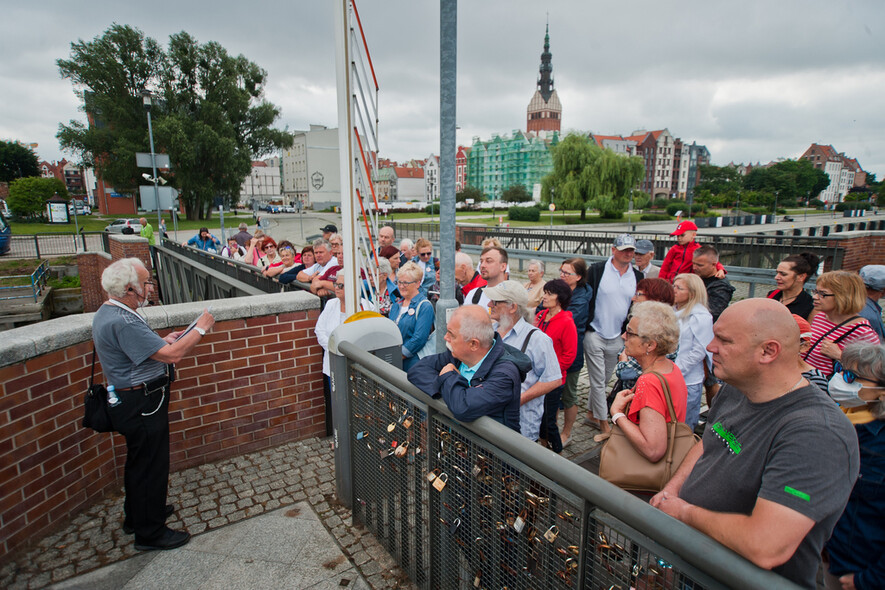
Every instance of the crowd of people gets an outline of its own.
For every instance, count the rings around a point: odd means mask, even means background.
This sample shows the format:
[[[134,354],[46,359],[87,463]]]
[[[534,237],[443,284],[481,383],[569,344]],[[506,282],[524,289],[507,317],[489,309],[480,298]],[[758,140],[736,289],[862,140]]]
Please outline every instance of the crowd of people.
[[[671,235],[677,239],[658,268],[654,263],[655,244],[623,233],[614,239],[607,259],[588,265],[582,257],[562,261],[549,281],[544,261],[529,260],[524,284],[511,279],[508,252],[495,238],[484,241],[478,264],[459,248],[454,260],[458,308],[446,324],[446,350],[436,351],[435,302],[440,296],[439,264],[427,239],[396,241],[394,229],[386,225],[376,235],[378,276],[364,276],[362,309],[373,309],[394,322],[402,335],[402,364],[412,383],[429,395],[442,398],[458,420],[471,421],[485,415],[558,453],[572,441],[577,425],[582,369],[586,368],[588,393],[583,424],[597,431],[595,441],[606,443],[614,426],[649,463],[660,461],[668,448],[668,423],[684,423],[703,434],[669,482],[650,499],[652,505],[702,531],[756,563],[810,588],[826,541],[833,588],[882,588],[885,559],[885,525],[878,516],[885,493],[885,421],[885,352],[880,298],[885,294],[885,265],[869,265],[857,272],[831,271],[816,276],[821,261],[811,253],[787,256],[776,268],[776,288],[764,298],[737,301],[716,248],[696,242],[697,226],[684,220]],[[291,243],[244,231],[231,238],[222,254],[255,265],[280,282],[302,281],[316,294],[330,296],[317,325],[317,338],[325,350],[330,332],[344,320],[343,248],[335,226],[326,226],[324,236],[297,252]],[[214,242],[211,234],[202,232],[191,241],[195,247]]]

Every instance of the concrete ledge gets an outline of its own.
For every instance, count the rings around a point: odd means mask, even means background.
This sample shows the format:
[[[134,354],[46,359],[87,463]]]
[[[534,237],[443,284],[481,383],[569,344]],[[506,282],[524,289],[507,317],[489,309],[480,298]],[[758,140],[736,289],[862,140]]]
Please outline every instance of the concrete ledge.
[[[299,291],[239,298],[150,307],[143,310],[149,325],[156,330],[185,326],[189,325],[206,307],[212,306],[212,313],[217,321],[229,320],[320,309],[320,299],[312,294]],[[6,331],[0,341],[0,368],[27,361],[32,358],[91,340],[93,313],[63,317]]]

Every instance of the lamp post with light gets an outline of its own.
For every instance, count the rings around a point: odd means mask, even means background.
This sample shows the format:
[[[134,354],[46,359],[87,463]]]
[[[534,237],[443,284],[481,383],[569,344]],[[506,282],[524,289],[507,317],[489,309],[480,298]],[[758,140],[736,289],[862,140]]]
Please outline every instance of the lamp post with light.
[[[145,88],[141,92],[144,107],[147,114],[147,119],[149,135],[149,140],[152,170],[152,180],[156,202],[158,221],[157,231],[159,232],[162,223],[158,183],[158,177],[156,165],[156,161],[152,128],[151,112],[153,93]],[[162,236],[160,236],[160,243],[162,243]]]

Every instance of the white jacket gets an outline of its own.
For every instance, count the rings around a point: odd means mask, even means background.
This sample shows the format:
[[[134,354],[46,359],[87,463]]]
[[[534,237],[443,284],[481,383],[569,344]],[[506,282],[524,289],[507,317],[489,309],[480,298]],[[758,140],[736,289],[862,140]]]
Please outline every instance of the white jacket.
[[[680,327],[679,349],[675,363],[681,371],[684,377],[686,385],[693,385],[704,382],[704,375],[703,362],[709,362],[711,355],[707,352],[706,347],[713,339],[712,316],[705,306],[697,304],[690,310],[684,309],[676,312]]]

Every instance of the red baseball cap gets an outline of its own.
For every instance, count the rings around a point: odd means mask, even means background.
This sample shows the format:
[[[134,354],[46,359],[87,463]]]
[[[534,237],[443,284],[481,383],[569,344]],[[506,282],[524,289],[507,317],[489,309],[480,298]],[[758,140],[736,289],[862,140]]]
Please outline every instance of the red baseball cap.
[[[796,322],[800,330],[800,340],[811,340],[812,336],[812,329],[810,323],[804,318],[796,314],[792,314],[792,316]]]
[[[695,223],[691,221],[682,221],[677,227],[675,231],[670,234],[672,236],[678,236],[683,234],[687,231],[697,231],[698,229]]]

